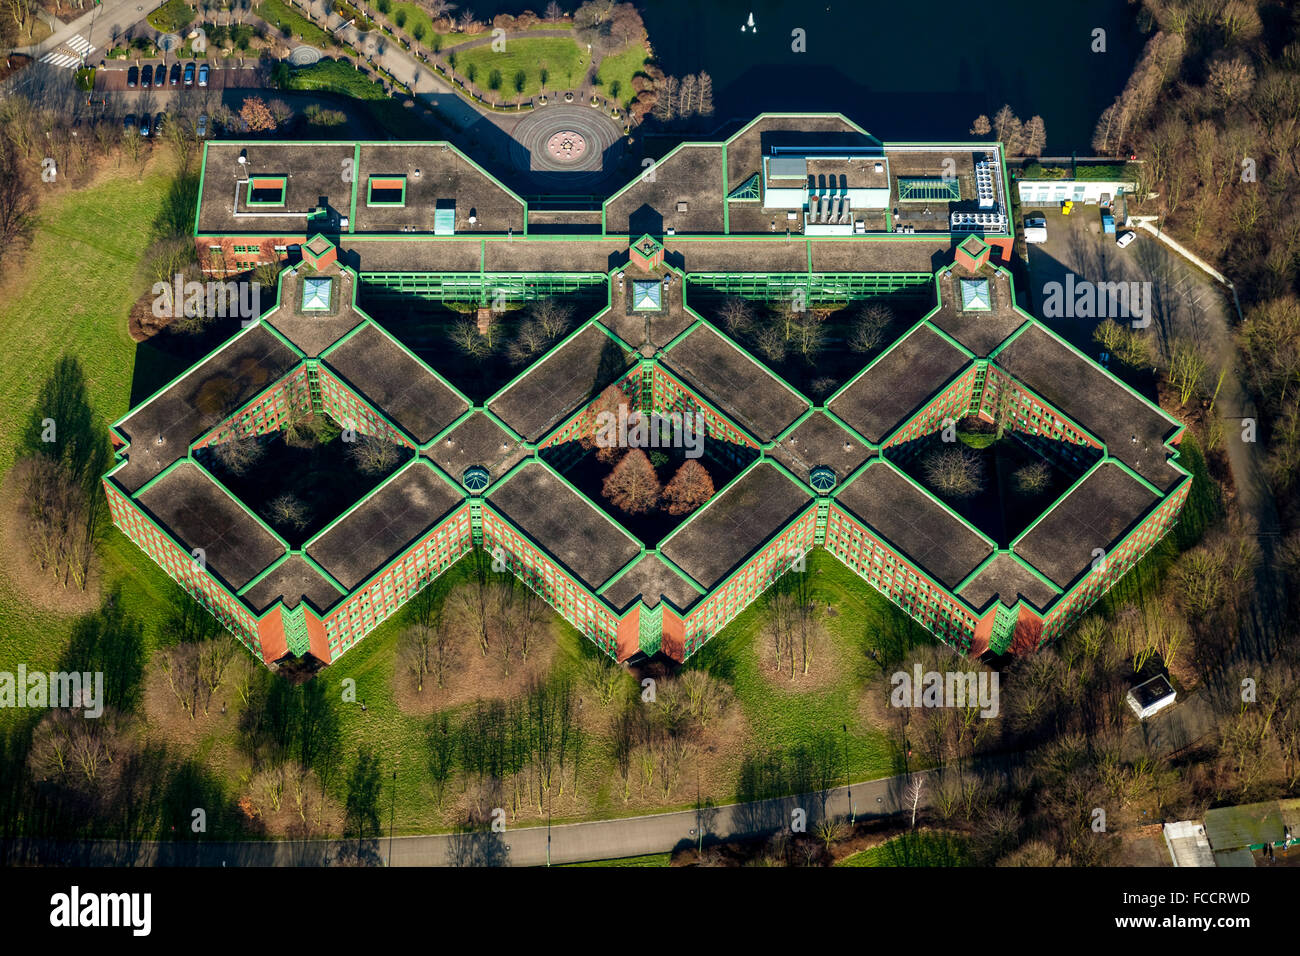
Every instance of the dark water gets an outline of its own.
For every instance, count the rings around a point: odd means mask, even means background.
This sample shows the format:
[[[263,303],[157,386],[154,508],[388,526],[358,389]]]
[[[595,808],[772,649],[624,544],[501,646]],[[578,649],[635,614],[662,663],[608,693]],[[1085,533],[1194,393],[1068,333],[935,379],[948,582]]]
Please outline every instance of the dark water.
[[[840,111],[885,141],[965,137],[974,117],[1009,103],[1022,119],[1038,113],[1046,123],[1049,154],[1090,153],[1091,133],[1099,115],[1122,88],[1143,45],[1127,0],[1003,0],[999,2],[937,2],[922,0],[807,0],[640,0],[641,8],[658,61],[666,73],[677,75],[705,70],[714,78],[717,118],[750,117],[761,111]],[[469,4],[481,13],[545,7],[544,1]],[[806,53],[793,53],[791,30],[806,30]],[[1106,30],[1106,53],[1092,53],[1093,29]],[[752,11],[758,33],[739,31]]]

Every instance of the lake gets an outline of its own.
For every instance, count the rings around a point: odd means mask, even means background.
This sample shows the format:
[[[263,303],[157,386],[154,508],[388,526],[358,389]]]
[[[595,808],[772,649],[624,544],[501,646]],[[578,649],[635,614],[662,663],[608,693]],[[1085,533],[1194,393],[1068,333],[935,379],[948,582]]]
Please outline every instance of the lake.
[[[1090,153],[1091,133],[1099,115],[1123,87],[1144,43],[1127,0],[1003,0],[999,3],[873,2],[755,0],[649,0],[639,3],[661,68],[673,76],[707,70],[714,80],[717,119],[748,118],[762,111],[839,111],[885,141],[965,138],[974,117],[1009,103],[1023,120],[1037,113],[1045,119],[1049,154]],[[481,16],[546,6],[538,3],[469,3]],[[1092,53],[1093,30],[1106,30],[1106,53]],[[806,52],[792,51],[792,30],[804,30]],[[752,11],[757,32],[740,31]]]

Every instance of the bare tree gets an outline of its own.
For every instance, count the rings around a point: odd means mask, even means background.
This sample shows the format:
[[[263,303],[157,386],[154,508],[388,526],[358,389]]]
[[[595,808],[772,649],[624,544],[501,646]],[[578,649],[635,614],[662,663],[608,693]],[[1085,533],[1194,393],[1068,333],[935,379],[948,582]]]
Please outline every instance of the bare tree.
[[[358,433],[355,441],[349,443],[348,454],[354,465],[363,473],[369,475],[385,475],[393,469],[401,459],[405,447],[384,436],[370,435]]]
[[[557,340],[568,331],[572,322],[575,310],[572,304],[552,296],[535,301],[529,309],[532,318],[548,343]]]
[[[972,497],[983,488],[983,475],[980,461],[974,451],[955,445],[933,451],[924,462],[924,472],[927,482],[941,493],[957,498]]]
[[[264,455],[265,449],[256,435],[243,438],[232,438],[207,446],[208,450],[220,467],[233,474],[239,476],[247,474]]]
[[[490,339],[479,331],[477,324],[473,319],[466,318],[459,321],[450,330],[449,335],[454,345],[471,358],[478,359],[486,357],[492,350]]]
[[[1051,474],[1049,466],[1044,461],[1035,461],[1017,470],[1014,475],[1018,489],[1023,494],[1030,495],[1039,493],[1046,489],[1050,483]]]
[[[269,521],[273,524],[286,526],[298,531],[306,526],[310,516],[307,505],[296,495],[286,492],[269,502],[265,509]]]
[[[22,161],[16,143],[12,140],[7,127],[0,134],[0,262],[5,254],[21,247],[30,237],[33,222],[32,217],[34,206],[31,178],[27,171],[27,164]]]
[[[713,99],[713,84],[710,74],[701,71],[697,76],[697,98],[698,102],[697,111],[702,116],[711,116],[715,111]]]
[[[725,329],[734,336],[742,335],[752,328],[754,317],[753,307],[745,299],[734,296],[727,296],[718,307],[718,317]]]
[[[904,792],[904,804],[910,808],[911,816],[911,827],[915,829],[917,811],[925,792],[925,779],[917,774],[912,774]]]
[[[877,303],[868,303],[860,307],[855,317],[849,339],[849,347],[856,352],[870,352],[883,344],[886,333],[894,321],[894,313],[888,306]]]

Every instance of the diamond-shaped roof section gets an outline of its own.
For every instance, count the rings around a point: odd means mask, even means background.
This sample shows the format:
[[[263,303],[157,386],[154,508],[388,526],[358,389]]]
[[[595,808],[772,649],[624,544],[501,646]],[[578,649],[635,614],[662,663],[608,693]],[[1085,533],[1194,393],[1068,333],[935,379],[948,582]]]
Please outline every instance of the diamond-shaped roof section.
[[[872,442],[879,442],[932,397],[968,364],[968,357],[927,326],[918,327],[875,360],[862,374],[831,400],[828,409]]]

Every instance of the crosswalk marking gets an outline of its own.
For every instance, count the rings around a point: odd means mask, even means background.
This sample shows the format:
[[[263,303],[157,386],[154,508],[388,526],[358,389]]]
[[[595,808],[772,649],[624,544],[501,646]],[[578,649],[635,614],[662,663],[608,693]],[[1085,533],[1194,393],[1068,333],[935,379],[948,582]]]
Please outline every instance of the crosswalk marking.
[[[42,57],[40,62],[49,64],[57,68],[65,68],[70,69],[80,64],[84,58],[97,48],[80,35],[75,35],[54,50]]]

